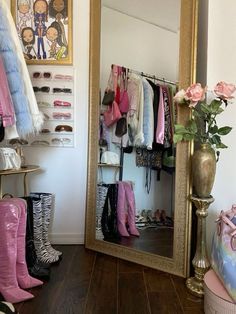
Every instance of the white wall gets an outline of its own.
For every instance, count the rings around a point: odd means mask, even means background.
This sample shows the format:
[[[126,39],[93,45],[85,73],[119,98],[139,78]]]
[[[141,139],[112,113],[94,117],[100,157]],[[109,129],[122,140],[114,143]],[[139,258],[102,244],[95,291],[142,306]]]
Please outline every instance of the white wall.
[[[178,31],[170,31],[106,7],[102,7],[101,42],[101,86],[102,96],[106,87],[109,76],[111,64],[116,64],[173,81],[178,80],[178,75],[179,35]],[[152,170],[152,183],[149,196],[145,189],[145,173],[146,169],[141,167],[139,169],[135,164],[135,153],[130,154],[124,154],[124,171],[123,180],[130,180],[135,182],[134,188],[137,210],[148,209],[155,211],[157,208],[164,209],[171,215],[170,211],[173,200],[171,198],[171,190],[173,187],[172,176],[162,171],[160,182],[156,181],[156,172]],[[110,177],[110,181],[114,181],[114,171]],[[106,176],[107,169],[102,171]]]
[[[54,243],[83,243],[84,239],[85,204],[86,200],[87,161],[88,99],[88,80],[89,58],[89,1],[77,0],[73,2],[73,50],[74,54],[73,58],[76,75],[75,89],[76,93],[75,124],[75,148],[32,147],[28,147],[24,149],[26,157],[28,163],[40,165],[42,170],[39,174],[28,174],[30,190],[34,191],[49,192],[56,194],[56,207],[51,231],[52,235],[52,239]],[[4,178],[4,187],[7,192],[15,189],[18,195],[22,195],[22,186],[20,177],[12,177]],[[40,68],[45,70],[47,66],[43,66]]]
[[[218,81],[223,80],[227,82],[236,84],[236,53],[236,21],[235,17],[236,7],[236,2],[233,0],[227,0],[223,1],[219,0],[209,0],[209,14],[208,21],[209,25],[208,34],[208,48],[207,71],[207,84],[211,89]],[[236,150],[235,142],[236,134],[236,101],[234,100],[232,104],[229,104],[224,113],[222,113],[219,119],[219,125],[224,126],[226,125],[234,127],[230,134],[225,137],[224,142],[229,148],[221,151],[220,159],[217,165],[215,184],[212,193],[215,201],[211,206],[209,210],[209,216],[207,220],[207,232],[208,244],[209,248],[215,226],[214,221],[218,213],[222,210],[230,209],[232,204],[236,202],[236,166],[235,162]]]

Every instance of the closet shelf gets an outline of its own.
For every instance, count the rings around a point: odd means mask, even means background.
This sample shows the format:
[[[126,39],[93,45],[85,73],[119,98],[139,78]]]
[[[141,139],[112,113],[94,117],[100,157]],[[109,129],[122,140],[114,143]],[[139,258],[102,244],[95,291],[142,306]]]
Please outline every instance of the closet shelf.
[[[107,167],[121,168],[121,165],[115,164],[108,164],[98,163],[98,167],[106,167],[109,168]]]

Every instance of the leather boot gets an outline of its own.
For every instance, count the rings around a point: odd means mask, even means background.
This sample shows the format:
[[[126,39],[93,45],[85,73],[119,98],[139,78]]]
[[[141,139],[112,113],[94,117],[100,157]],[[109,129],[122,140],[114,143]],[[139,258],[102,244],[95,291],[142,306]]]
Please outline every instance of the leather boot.
[[[26,261],[29,273],[32,276],[39,279],[49,280],[50,276],[50,264],[48,263],[43,263],[38,260],[34,244],[33,215],[33,201],[31,197],[25,197],[22,199],[25,199],[27,203],[27,216],[26,237]],[[36,198],[34,198],[35,201],[39,200]]]
[[[104,240],[116,241],[119,237],[117,226],[116,210],[117,204],[117,184],[109,184],[109,185],[103,211],[101,221],[102,231],[104,236]]]
[[[34,231],[34,243],[36,251],[37,256],[40,262],[53,264],[51,263],[56,263],[59,261],[59,257],[54,255],[49,254],[44,244],[43,239],[43,226],[42,205],[42,200],[43,199],[39,198],[37,200],[33,198],[32,200],[33,202],[33,211]]]
[[[119,181],[118,184],[118,191],[117,210],[117,223],[119,234],[124,237],[129,237],[129,234],[126,227],[126,218],[127,216],[125,208],[126,203],[125,188],[124,183],[123,181]]]
[[[128,217],[129,233],[132,235],[136,236],[140,236],[139,232],[136,227],[135,222],[135,214],[136,212],[135,199],[132,184],[133,183],[126,181],[128,182],[123,182],[124,184],[126,199],[128,206]]]
[[[45,248],[50,255],[57,257],[62,258],[62,252],[56,250],[52,247],[50,242],[48,232],[49,234],[49,228],[55,204],[55,195],[50,193],[30,193],[31,196],[36,196],[41,198],[42,202],[42,238],[44,245]]]
[[[17,249],[16,270],[16,275],[19,286],[24,289],[32,288],[43,284],[43,282],[37,279],[30,276],[28,272],[25,255],[25,248],[26,226],[26,210],[27,206],[26,201],[20,198],[12,198],[11,201],[12,202],[19,208],[20,212],[19,220],[19,224],[17,232]]]
[[[20,210],[14,203],[7,199],[3,199],[5,200],[0,200],[0,261],[0,292],[4,298],[7,302],[16,303],[24,301],[30,299],[34,297],[33,295],[21,289],[18,285],[16,274],[17,245],[17,231],[19,226]]]

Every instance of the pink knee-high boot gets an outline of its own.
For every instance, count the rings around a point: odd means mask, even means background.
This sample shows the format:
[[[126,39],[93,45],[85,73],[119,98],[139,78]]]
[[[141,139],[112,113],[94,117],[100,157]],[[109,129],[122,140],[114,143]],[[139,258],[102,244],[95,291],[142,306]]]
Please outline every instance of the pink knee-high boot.
[[[19,198],[15,198],[11,200],[19,208],[20,212],[19,225],[17,235],[17,251],[16,270],[16,274],[18,283],[21,288],[26,289],[31,288],[42,285],[44,283],[43,282],[37,279],[30,276],[28,272],[25,255],[25,248],[26,226],[26,208],[27,204],[25,200]]]
[[[9,200],[5,199],[6,200],[0,200],[0,292],[4,298],[7,302],[16,303],[24,301],[30,299],[34,297],[33,295],[19,288],[16,275],[16,269],[17,247],[17,235],[19,223],[19,219],[20,211],[18,207],[13,203]]]
[[[118,191],[117,210],[117,224],[118,230],[120,235],[125,237],[129,237],[129,234],[126,228],[126,215],[125,206],[126,202],[125,197],[125,189],[122,181],[119,181],[118,184]]]
[[[126,200],[128,204],[128,218],[129,232],[131,235],[140,236],[135,224],[135,212],[136,214],[135,199],[134,194],[131,182],[123,182],[125,190]]]

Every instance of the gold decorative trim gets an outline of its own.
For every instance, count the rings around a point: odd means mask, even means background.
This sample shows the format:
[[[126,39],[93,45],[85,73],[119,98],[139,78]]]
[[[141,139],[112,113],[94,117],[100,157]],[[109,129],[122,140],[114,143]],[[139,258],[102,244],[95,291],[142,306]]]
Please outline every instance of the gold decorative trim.
[[[173,249],[173,258],[169,258],[140,251],[119,245],[95,239],[95,222],[97,167],[98,153],[97,149],[98,139],[97,132],[99,123],[98,119],[99,115],[99,86],[100,64],[100,27],[101,5],[99,0],[90,0],[90,77],[89,81],[90,85],[89,92],[89,132],[88,163],[87,201],[86,224],[86,247],[100,252],[114,256],[160,270],[184,277],[188,276],[189,272],[191,221],[191,202],[187,199],[191,191],[190,168],[190,157],[192,150],[192,143],[179,143],[177,146],[176,171],[175,206],[174,242]],[[197,14],[198,4],[198,0],[181,0],[181,7],[180,44],[179,67],[179,80],[180,88],[185,88],[195,81],[196,69]],[[179,122],[183,123],[189,118],[190,112],[187,108],[181,108],[178,114]]]

